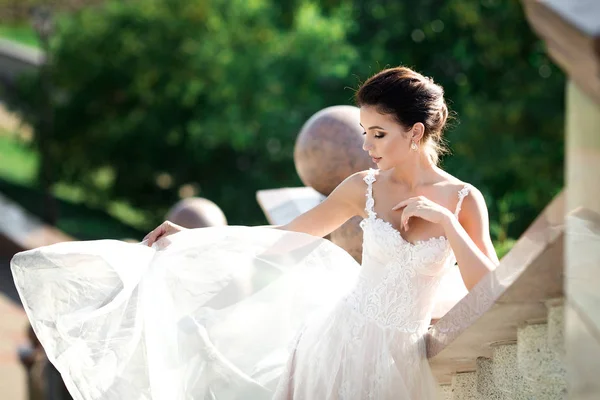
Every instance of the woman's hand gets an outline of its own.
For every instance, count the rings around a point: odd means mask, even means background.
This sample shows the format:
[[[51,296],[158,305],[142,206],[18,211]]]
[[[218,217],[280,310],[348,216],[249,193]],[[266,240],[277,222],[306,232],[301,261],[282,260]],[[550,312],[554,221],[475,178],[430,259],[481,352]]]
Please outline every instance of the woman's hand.
[[[404,230],[408,230],[409,226],[409,219],[412,217],[419,217],[435,224],[443,224],[448,221],[453,217],[452,213],[446,208],[430,200],[423,196],[418,196],[407,199],[399,203],[391,209],[394,211],[402,209],[401,223]]]
[[[142,241],[147,241],[147,246],[150,247],[156,242],[160,239],[173,234],[188,229],[181,226],[175,224],[169,221],[166,221],[146,235]]]

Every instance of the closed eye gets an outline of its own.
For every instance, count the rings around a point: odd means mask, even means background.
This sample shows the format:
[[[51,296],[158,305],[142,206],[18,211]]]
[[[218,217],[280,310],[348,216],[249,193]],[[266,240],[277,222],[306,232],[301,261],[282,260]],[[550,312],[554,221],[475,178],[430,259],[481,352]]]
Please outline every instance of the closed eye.
[[[382,134],[378,133],[379,134],[375,134],[374,137],[378,139],[382,138],[386,135]],[[366,132],[363,132],[363,135],[366,135]]]

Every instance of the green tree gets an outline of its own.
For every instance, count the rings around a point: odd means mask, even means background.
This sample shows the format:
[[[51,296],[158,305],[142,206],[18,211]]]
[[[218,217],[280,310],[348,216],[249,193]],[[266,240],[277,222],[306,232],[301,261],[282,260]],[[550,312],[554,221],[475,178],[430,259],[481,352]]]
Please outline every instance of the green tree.
[[[480,0],[417,1],[403,0],[391,2],[383,0],[342,0],[335,2],[329,1],[331,11],[340,5],[352,5],[354,25],[348,39],[360,54],[352,72],[364,78],[386,66],[407,65],[432,77],[445,88],[446,96],[457,116],[446,136],[453,154],[444,160],[444,167],[461,178],[473,183],[484,192],[494,221],[506,221],[505,213],[515,214],[512,222],[504,227],[512,237],[519,236],[563,185],[563,106],[564,76],[549,60],[541,43],[533,33],[524,16],[520,1]]]
[[[232,223],[250,224],[264,222],[253,196],[258,189],[299,184],[292,162],[292,149],[297,131],[310,115],[328,105],[352,103],[353,90],[363,80],[386,66],[407,65],[431,76],[444,87],[451,106],[458,116],[446,134],[454,155],[443,160],[444,168],[479,187],[487,197],[496,237],[504,242],[520,235],[562,185],[563,145],[563,75],[551,63],[527,23],[519,1],[480,0],[417,1],[347,0],[307,1],[241,0],[139,0],[125,3],[109,2],[101,8],[83,11],[62,21],[53,49],[55,96],[55,124],[52,153],[58,178],[85,184],[89,199],[100,204],[110,198],[124,199],[141,208],[152,210],[157,222],[178,198],[180,189],[200,187],[200,195],[219,203]]]
[[[52,48],[55,120],[54,135],[51,140],[53,165],[60,180],[85,185],[89,201],[102,205],[108,199],[125,199],[135,206],[154,211],[149,226],[163,218],[165,212],[179,197],[180,190],[195,191],[220,205],[232,223],[263,223],[264,219],[255,200],[256,189],[299,184],[292,161],[292,148],[297,130],[312,113],[328,105],[327,92],[340,88],[356,52],[345,43],[344,18],[326,19],[315,5],[305,4],[297,9],[291,26],[286,30],[276,27],[277,11],[268,0],[216,0],[196,2],[185,0],[141,0],[134,2],[108,2],[103,8],[83,11],[62,21]]]

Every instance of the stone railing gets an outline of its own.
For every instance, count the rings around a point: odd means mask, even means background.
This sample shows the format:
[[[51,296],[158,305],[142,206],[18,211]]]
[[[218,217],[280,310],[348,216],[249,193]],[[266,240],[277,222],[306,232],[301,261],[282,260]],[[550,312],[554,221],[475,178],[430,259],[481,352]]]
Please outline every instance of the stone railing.
[[[0,194],[0,257],[10,258],[17,252],[56,243],[73,240],[72,238],[55,228],[47,225],[42,222],[37,218],[33,216],[17,204]]]
[[[0,77],[4,79],[11,80],[22,73],[37,68],[44,63],[45,57],[43,52],[35,48],[23,45],[10,40],[0,39]]]
[[[457,400],[498,399],[564,399],[566,394],[566,380],[564,364],[563,321],[563,282],[565,225],[564,220],[564,194],[560,194],[542,213],[503,259],[497,269],[484,278],[455,306],[432,327],[426,335],[427,349],[433,371],[447,394],[447,399]]]
[[[565,103],[565,164],[566,212],[568,216],[565,221],[566,233],[564,263],[564,284],[565,292],[564,311],[565,319],[564,338],[566,351],[565,362],[567,373],[569,399],[600,399],[600,292],[598,288],[600,284],[600,0],[521,0],[528,20],[533,30],[545,44],[548,54],[567,76]]]

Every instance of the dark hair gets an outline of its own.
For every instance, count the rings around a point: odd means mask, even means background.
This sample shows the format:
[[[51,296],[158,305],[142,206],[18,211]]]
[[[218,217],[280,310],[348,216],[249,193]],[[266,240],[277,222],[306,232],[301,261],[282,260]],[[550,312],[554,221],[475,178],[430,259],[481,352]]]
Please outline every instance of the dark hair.
[[[381,71],[364,82],[356,93],[355,98],[358,106],[374,106],[380,113],[393,115],[397,122],[409,129],[416,123],[420,122],[424,125],[425,129],[422,141],[425,150],[430,159],[434,164],[438,163],[439,155],[447,151],[442,140],[442,135],[448,118],[449,112],[444,97],[444,89],[430,78],[422,75],[406,67],[396,67]]]

